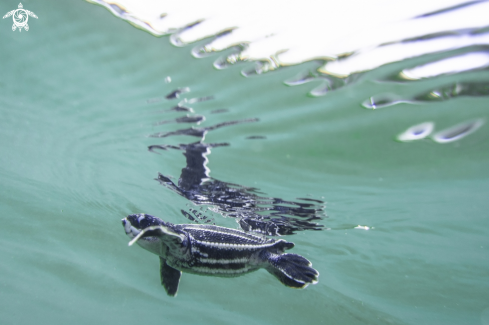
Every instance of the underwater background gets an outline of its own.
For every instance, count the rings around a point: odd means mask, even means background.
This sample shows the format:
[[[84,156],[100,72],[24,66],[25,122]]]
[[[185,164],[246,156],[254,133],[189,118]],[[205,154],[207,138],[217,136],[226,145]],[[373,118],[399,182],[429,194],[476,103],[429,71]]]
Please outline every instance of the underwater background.
[[[0,61],[0,324],[123,324],[146,323],[173,324],[413,324],[489,324],[489,129],[486,123],[489,113],[489,77],[486,66],[420,78],[404,78],[414,68],[455,56],[489,56],[487,43],[396,61],[343,79],[320,72],[325,61],[316,59],[262,73],[256,62],[246,61],[216,69],[236,47],[196,58],[191,52],[206,42],[174,47],[167,36],[158,38],[123,21],[102,7],[82,1],[24,1],[24,8],[33,11],[40,19],[29,19],[30,31],[11,31],[11,17],[0,22]],[[319,283],[302,290],[288,289],[264,270],[236,278],[218,278],[183,274],[177,298],[168,297],[160,284],[158,258],[138,247],[129,247],[120,219],[132,213],[148,213],[173,223],[206,222],[278,236],[296,244],[292,252],[305,256],[320,273]],[[1,2],[0,9],[5,13],[17,7],[16,2]],[[189,194],[181,190],[186,185],[194,191]],[[487,27],[476,34],[487,35]]]

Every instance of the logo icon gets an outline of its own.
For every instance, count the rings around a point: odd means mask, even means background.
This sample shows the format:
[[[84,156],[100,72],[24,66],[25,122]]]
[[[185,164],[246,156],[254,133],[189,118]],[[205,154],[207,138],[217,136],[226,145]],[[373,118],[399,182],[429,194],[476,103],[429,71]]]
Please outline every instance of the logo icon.
[[[23,27],[27,32],[29,29],[29,27],[27,23],[28,21],[28,16],[30,16],[37,19],[38,18],[33,12],[23,9],[23,5],[19,2],[18,9],[10,11],[5,16],[4,14],[3,19],[7,18],[8,17],[13,16],[13,20],[14,24],[12,26],[12,31],[15,31],[17,27],[18,28],[20,33]]]

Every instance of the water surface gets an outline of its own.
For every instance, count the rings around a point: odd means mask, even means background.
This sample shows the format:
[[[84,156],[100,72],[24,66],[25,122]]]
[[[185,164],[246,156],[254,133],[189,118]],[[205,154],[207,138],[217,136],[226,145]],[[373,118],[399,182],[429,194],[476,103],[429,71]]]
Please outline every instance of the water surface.
[[[245,79],[241,73],[247,63],[219,71],[212,66],[217,56],[193,58],[190,47],[173,47],[166,38],[157,38],[135,28],[100,7],[82,2],[25,2],[24,7],[35,12],[39,19],[32,21],[29,32],[14,33],[5,20],[0,29],[2,67],[0,109],[0,206],[2,222],[0,229],[0,323],[5,324],[85,324],[89,322],[111,324],[143,322],[222,324],[323,324],[488,324],[488,232],[489,158],[487,118],[487,71],[477,70],[419,80],[400,81],[392,76],[435,59],[425,57],[390,64],[360,75],[346,87],[325,87],[321,78],[291,86],[284,82],[308,74],[317,74],[318,62],[313,61]],[[287,202],[311,202],[317,210],[319,230],[303,228],[283,237],[297,244],[293,251],[310,259],[320,273],[319,283],[304,290],[287,289],[264,270],[235,279],[183,275],[177,298],[168,297],[159,283],[158,258],[137,247],[130,247],[119,220],[130,213],[149,213],[174,223],[190,222],[180,211],[199,210],[218,225],[238,228],[235,216],[222,217],[215,204],[197,204],[156,181],[159,172],[177,184],[188,162],[181,146],[201,141],[206,144],[227,144],[208,149],[206,171],[211,179],[256,190],[260,197],[277,198]],[[418,140],[401,142],[398,136],[413,126],[431,121],[432,131]],[[479,85],[480,91],[446,91],[458,83]],[[208,128],[204,139],[180,131],[192,128]],[[317,97],[309,94],[314,87],[328,90]],[[167,150],[147,150],[152,146],[169,146]],[[2,4],[3,13],[13,9],[12,4]],[[370,106],[379,97],[382,105]],[[250,121],[228,125],[229,121]],[[151,137],[159,133],[171,136]],[[279,203],[290,208],[295,204]]]

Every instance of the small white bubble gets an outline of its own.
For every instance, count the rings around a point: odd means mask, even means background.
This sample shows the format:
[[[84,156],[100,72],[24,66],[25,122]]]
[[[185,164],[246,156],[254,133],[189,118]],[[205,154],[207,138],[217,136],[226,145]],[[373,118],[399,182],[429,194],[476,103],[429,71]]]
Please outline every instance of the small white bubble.
[[[356,229],[368,230],[371,228],[368,226],[363,226],[359,225],[353,228]]]

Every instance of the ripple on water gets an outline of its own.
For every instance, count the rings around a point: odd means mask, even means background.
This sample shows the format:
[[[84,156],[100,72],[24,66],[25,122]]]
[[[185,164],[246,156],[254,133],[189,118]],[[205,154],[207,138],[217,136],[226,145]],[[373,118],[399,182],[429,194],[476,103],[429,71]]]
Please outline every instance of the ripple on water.
[[[477,120],[467,121],[448,128],[440,131],[436,133],[432,136],[433,141],[440,143],[448,143],[456,141],[461,139],[471,134],[481,127],[484,123],[484,119],[475,119]]]
[[[430,135],[434,128],[434,123],[432,122],[425,122],[413,126],[409,128],[405,131],[397,136],[397,139],[404,142],[423,139]]]

